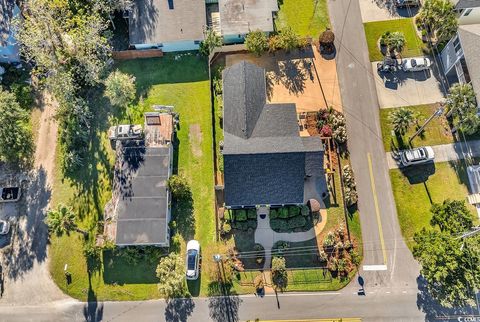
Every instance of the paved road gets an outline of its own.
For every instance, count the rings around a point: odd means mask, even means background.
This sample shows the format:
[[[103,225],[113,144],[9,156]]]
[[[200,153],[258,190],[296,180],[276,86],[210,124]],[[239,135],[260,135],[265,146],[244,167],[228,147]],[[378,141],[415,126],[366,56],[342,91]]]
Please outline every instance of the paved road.
[[[364,259],[364,265],[386,265],[387,271],[361,271],[362,276],[371,283],[385,287],[410,287],[414,285],[419,273],[419,267],[403,241],[399,227],[396,212],[381,135],[379,119],[379,108],[374,81],[374,76],[369,60],[358,0],[329,0],[329,6],[331,19],[336,38],[338,78],[341,86],[341,94],[347,121],[348,143],[352,165],[354,170],[359,194],[359,207],[365,254]]]
[[[480,140],[475,140],[473,141],[466,141],[458,142],[450,144],[436,145],[432,146],[435,156],[435,162],[444,162],[456,160],[466,159],[480,157]],[[389,169],[394,169],[399,167],[398,161],[398,152],[387,152],[387,161]]]

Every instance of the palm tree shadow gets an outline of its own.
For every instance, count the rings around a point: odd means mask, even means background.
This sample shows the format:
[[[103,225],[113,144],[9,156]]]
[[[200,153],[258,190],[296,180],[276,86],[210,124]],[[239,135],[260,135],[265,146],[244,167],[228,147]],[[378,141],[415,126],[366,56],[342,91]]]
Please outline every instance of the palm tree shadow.
[[[86,321],[91,322],[98,322],[103,320],[103,313],[104,307],[103,303],[98,303],[96,295],[92,288],[91,279],[91,273],[88,274],[89,286],[87,298],[87,302],[84,306],[83,310],[83,314]]]

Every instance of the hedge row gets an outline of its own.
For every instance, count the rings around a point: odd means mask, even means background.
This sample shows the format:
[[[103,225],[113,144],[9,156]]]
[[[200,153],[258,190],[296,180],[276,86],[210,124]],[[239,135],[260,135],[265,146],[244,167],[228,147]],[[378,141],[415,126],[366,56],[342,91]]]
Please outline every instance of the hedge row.
[[[246,231],[250,228],[252,229],[256,229],[257,225],[257,221],[255,220],[248,220],[246,221],[239,221],[233,222],[231,223],[231,227],[235,229]]]
[[[301,215],[307,217],[310,213],[309,209],[307,206],[303,205],[304,206],[291,206],[274,209],[270,209],[270,219],[276,219],[278,218],[283,219],[292,218],[297,216],[301,214]]]
[[[303,227],[307,224],[307,220],[302,216],[298,216],[288,219],[272,219],[270,220],[270,224],[271,228],[275,231],[285,231]]]

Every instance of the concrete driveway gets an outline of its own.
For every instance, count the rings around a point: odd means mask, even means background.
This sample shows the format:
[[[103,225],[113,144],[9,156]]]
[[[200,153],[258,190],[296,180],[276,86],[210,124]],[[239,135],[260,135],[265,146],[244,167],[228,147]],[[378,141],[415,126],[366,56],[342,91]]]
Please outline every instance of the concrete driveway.
[[[381,21],[395,19],[406,18],[415,16],[418,12],[418,8],[397,9],[394,5],[392,0],[359,0],[360,7],[362,20],[364,22]]]
[[[436,72],[432,70],[417,72],[408,72],[398,71],[394,73],[378,73],[376,66],[377,62],[372,62],[372,69],[380,108],[385,108],[407,106],[413,105],[428,104],[443,101],[444,95],[441,84],[435,76]]]

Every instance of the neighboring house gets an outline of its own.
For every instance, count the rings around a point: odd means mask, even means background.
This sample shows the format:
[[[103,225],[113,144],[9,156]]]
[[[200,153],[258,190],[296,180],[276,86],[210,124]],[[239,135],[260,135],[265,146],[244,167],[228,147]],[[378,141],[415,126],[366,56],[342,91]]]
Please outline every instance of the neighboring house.
[[[459,0],[454,1],[455,9],[458,13],[458,21],[459,27],[456,35],[450,40],[440,54],[444,72],[450,85],[457,82],[464,83],[471,83],[477,97],[477,102],[480,102],[480,8],[480,0]]]
[[[225,44],[236,43],[243,42],[246,35],[251,31],[260,30],[269,33],[274,31],[274,15],[278,10],[277,0],[218,0],[218,12],[213,12],[212,16],[217,18],[212,18],[212,27],[218,34],[222,36]]]
[[[200,42],[204,39],[204,32],[207,26],[213,29],[223,40],[224,44],[242,43],[249,31],[260,30],[269,33],[275,30],[274,23],[274,16],[278,9],[277,0],[135,0],[129,14],[129,44],[136,49],[145,49],[158,48],[165,52],[192,50],[198,50]]]
[[[204,39],[204,30],[206,26],[206,13],[205,0],[135,0],[129,14],[129,44],[137,49],[143,49],[158,48],[165,52],[189,50],[197,50],[201,41]]]
[[[170,236],[169,229],[171,196],[166,182],[172,173],[173,159],[173,118],[171,114],[154,112],[145,114],[145,141],[117,142],[117,154],[114,177],[114,188],[112,199],[107,205],[105,211],[105,235],[118,246],[151,246],[168,247]]]
[[[258,206],[297,205],[306,203],[310,199],[324,199],[328,194],[324,171],[324,149],[322,141],[319,137],[300,137],[295,104],[266,104],[267,93],[265,71],[255,65],[243,61],[223,70],[224,142],[222,152],[224,160],[224,189],[225,207],[232,208],[253,207]]]
[[[459,25],[476,24],[480,23],[480,0],[451,0],[455,6],[455,11],[457,12],[458,20]]]
[[[5,63],[13,63],[20,62],[19,47],[14,35],[11,25],[13,18],[20,15],[20,10],[13,0],[0,0],[0,11],[1,9],[0,18],[0,62]]]

